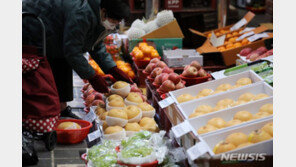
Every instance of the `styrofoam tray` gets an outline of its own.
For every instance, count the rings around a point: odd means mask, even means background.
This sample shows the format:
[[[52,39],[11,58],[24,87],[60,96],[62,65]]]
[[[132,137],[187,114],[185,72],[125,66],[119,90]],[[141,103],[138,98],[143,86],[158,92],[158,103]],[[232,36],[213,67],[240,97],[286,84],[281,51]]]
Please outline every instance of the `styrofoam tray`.
[[[238,97],[243,94],[248,92],[251,93],[255,94],[264,93],[270,96],[270,97],[273,96],[273,89],[271,86],[264,82],[261,82],[257,83],[238,88],[236,89],[230,90],[226,92],[210,96],[205,97],[201,99],[197,99],[182,103],[177,105],[177,106],[185,118],[186,119],[188,119],[189,115],[194,112],[194,111],[198,106],[203,105],[209,105],[213,107],[215,107],[217,102],[220,100],[227,98],[233,99],[233,100],[237,101]],[[208,114],[202,115],[204,116],[210,114],[209,112]],[[234,108],[232,107],[231,107],[227,109]],[[211,112],[214,113],[216,112]]]
[[[249,60],[249,59],[246,59],[246,57],[245,56],[241,56],[240,54],[237,54],[237,55],[242,61],[246,63],[249,63],[254,61]],[[273,55],[269,56],[265,58],[262,58],[262,60],[267,59],[267,60],[273,60]],[[268,59],[267,58],[268,58]],[[261,60],[261,59],[260,59]]]
[[[219,117],[225,120],[226,122],[232,120],[236,112],[237,113],[239,111],[248,111],[253,114],[255,114],[259,112],[260,107],[264,105],[269,103],[272,104],[273,102],[273,97],[268,97],[270,98],[263,99],[256,101],[238,106],[228,109],[221,110],[216,112],[210,113],[206,115],[189,119],[189,122],[192,127],[193,127],[194,131],[193,133],[197,136],[199,135],[197,131],[200,127],[205,126],[210,119],[217,117]],[[272,118],[272,115],[269,116],[264,118],[253,120],[246,122],[242,123],[238,125],[233,126],[220,129],[208,133],[200,134],[202,136],[204,136],[214,134],[219,132],[223,130],[230,129],[235,127],[247,125],[247,124],[260,121],[261,120],[270,117],[268,118]]]
[[[176,103],[178,103],[177,99],[180,95],[185,94],[191,94],[192,96],[196,96],[200,91],[207,88],[208,89],[213,89],[215,92],[215,90],[219,85],[227,83],[233,85],[235,85],[237,80],[241,79],[242,78],[247,77],[251,79],[253,84],[255,83],[262,82],[263,82],[263,79],[253,71],[251,70],[249,71],[248,71],[237,74],[224,78],[207,82],[195,85],[181,89],[169,92],[170,96],[173,98]],[[205,98],[203,97],[201,98],[197,99],[199,100]],[[226,92],[220,92],[222,93],[217,93],[219,94],[224,93]],[[208,96],[205,97],[207,97],[214,96],[212,95]]]
[[[265,118],[258,122],[254,122],[247,125],[235,127],[236,128],[226,129],[217,133],[203,137],[203,139],[207,144],[211,150],[209,152],[212,156],[217,157],[221,156],[221,154],[219,154],[215,155],[213,151],[215,145],[221,141],[225,140],[227,136],[233,133],[240,132],[244,133],[248,136],[252,131],[260,129],[266,124],[273,121],[273,118]],[[243,148],[236,149],[225,153],[265,153],[268,155],[272,155],[273,153],[273,139],[272,139],[261,142],[257,143]]]

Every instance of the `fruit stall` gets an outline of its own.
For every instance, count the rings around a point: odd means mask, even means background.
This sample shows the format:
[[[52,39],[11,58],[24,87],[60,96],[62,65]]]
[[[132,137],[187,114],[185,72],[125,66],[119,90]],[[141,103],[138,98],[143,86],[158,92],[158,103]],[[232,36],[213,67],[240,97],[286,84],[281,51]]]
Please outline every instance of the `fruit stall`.
[[[88,62],[98,75],[102,76],[109,84],[109,93],[96,92],[88,81],[83,80],[79,86],[79,104],[83,110],[80,120],[59,121],[56,129],[58,143],[73,144],[86,141],[88,146],[80,155],[81,161],[88,167],[123,166],[141,166],[145,167],[168,166],[238,166],[272,166],[273,152],[273,33],[264,26],[248,27],[249,22],[255,17],[255,13],[249,12],[236,23],[225,27],[203,32],[193,29],[188,30],[192,36],[198,36],[203,44],[194,48],[183,48],[183,33],[171,10],[165,10],[156,14],[154,19],[145,20],[135,19],[128,30],[123,34],[114,33],[107,36],[104,41],[107,51],[112,57],[118,68],[133,80],[133,84],[118,80],[109,74],[105,74],[98,64],[92,59],[92,55],[86,54]],[[221,158],[232,154],[242,158],[231,160],[221,160]],[[265,159],[261,161],[252,161],[251,155]]]

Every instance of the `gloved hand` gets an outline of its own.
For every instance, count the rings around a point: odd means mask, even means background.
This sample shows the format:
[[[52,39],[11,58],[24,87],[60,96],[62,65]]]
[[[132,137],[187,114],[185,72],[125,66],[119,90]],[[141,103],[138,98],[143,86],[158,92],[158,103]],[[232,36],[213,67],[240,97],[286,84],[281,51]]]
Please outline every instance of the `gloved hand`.
[[[95,75],[92,77],[88,79],[89,83],[91,84],[94,89],[95,90],[101,93],[109,93],[109,90],[107,82],[104,79],[104,78],[99,75],[95,74],[97,75]]]
[[[133,82],[131,78],[121,70],[115,66],[116,67],[114,67],[109,70],[109,74],[110,74],[117,80],[128,82],[128,83],[133,84]]]

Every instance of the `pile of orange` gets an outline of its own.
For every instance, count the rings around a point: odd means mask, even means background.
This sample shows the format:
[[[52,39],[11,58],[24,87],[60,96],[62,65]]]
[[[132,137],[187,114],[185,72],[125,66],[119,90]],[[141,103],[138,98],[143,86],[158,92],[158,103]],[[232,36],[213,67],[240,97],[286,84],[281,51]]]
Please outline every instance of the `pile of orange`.
[[[234,31],[230,32],[230,30],[223,29],[219,31],[216,31],[214,34],[218,37],[222,35],[226,34],[226,38],[229,38],[239,35],[242,30],[243,29],[241,29]],[[212,36],[212,32],[206,35],[208,36],[206,37],[210,38]]]
[[[138,46],[134,47],[131,53],[132,56],[137,60],[145,60],[149,61],[154,58],[158,58],[160,57],[158,52],[157,51],[153,46],[149,46],[146,42],[140,42]]]
[[[135,74],[133,70],[132,69],[130,64],[125,62],[122,60],[117,60],[116,63],[117,67],[125,73],[131,78],[133,79],[135,78]]]
[[[234,41],[229,41],[225,42],[223,46],[218,47],[217,49],[221,52],[231,49],[239,47],[246,45],[250,43],[247,39],[244,39],[240,41],[236,41],[236,38],[234,38]],[[231,39],[233,39],[232,37]]]
[[[95,71],[96,73],[97,74],[101,76],[104,76],[105,74],[96,62],[92,59],[91,60],[90,58],[89,63]]]

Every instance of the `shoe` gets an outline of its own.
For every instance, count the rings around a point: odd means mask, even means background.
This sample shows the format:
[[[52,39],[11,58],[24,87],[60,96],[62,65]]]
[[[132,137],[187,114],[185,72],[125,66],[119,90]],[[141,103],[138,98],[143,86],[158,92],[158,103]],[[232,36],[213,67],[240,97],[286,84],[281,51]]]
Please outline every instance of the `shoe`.
[[[61,111],[61,117],[68,117],[76,119],[82,119],[76,115],[71,111],[73,109],[69,106],[67,106],[65,110]]]

